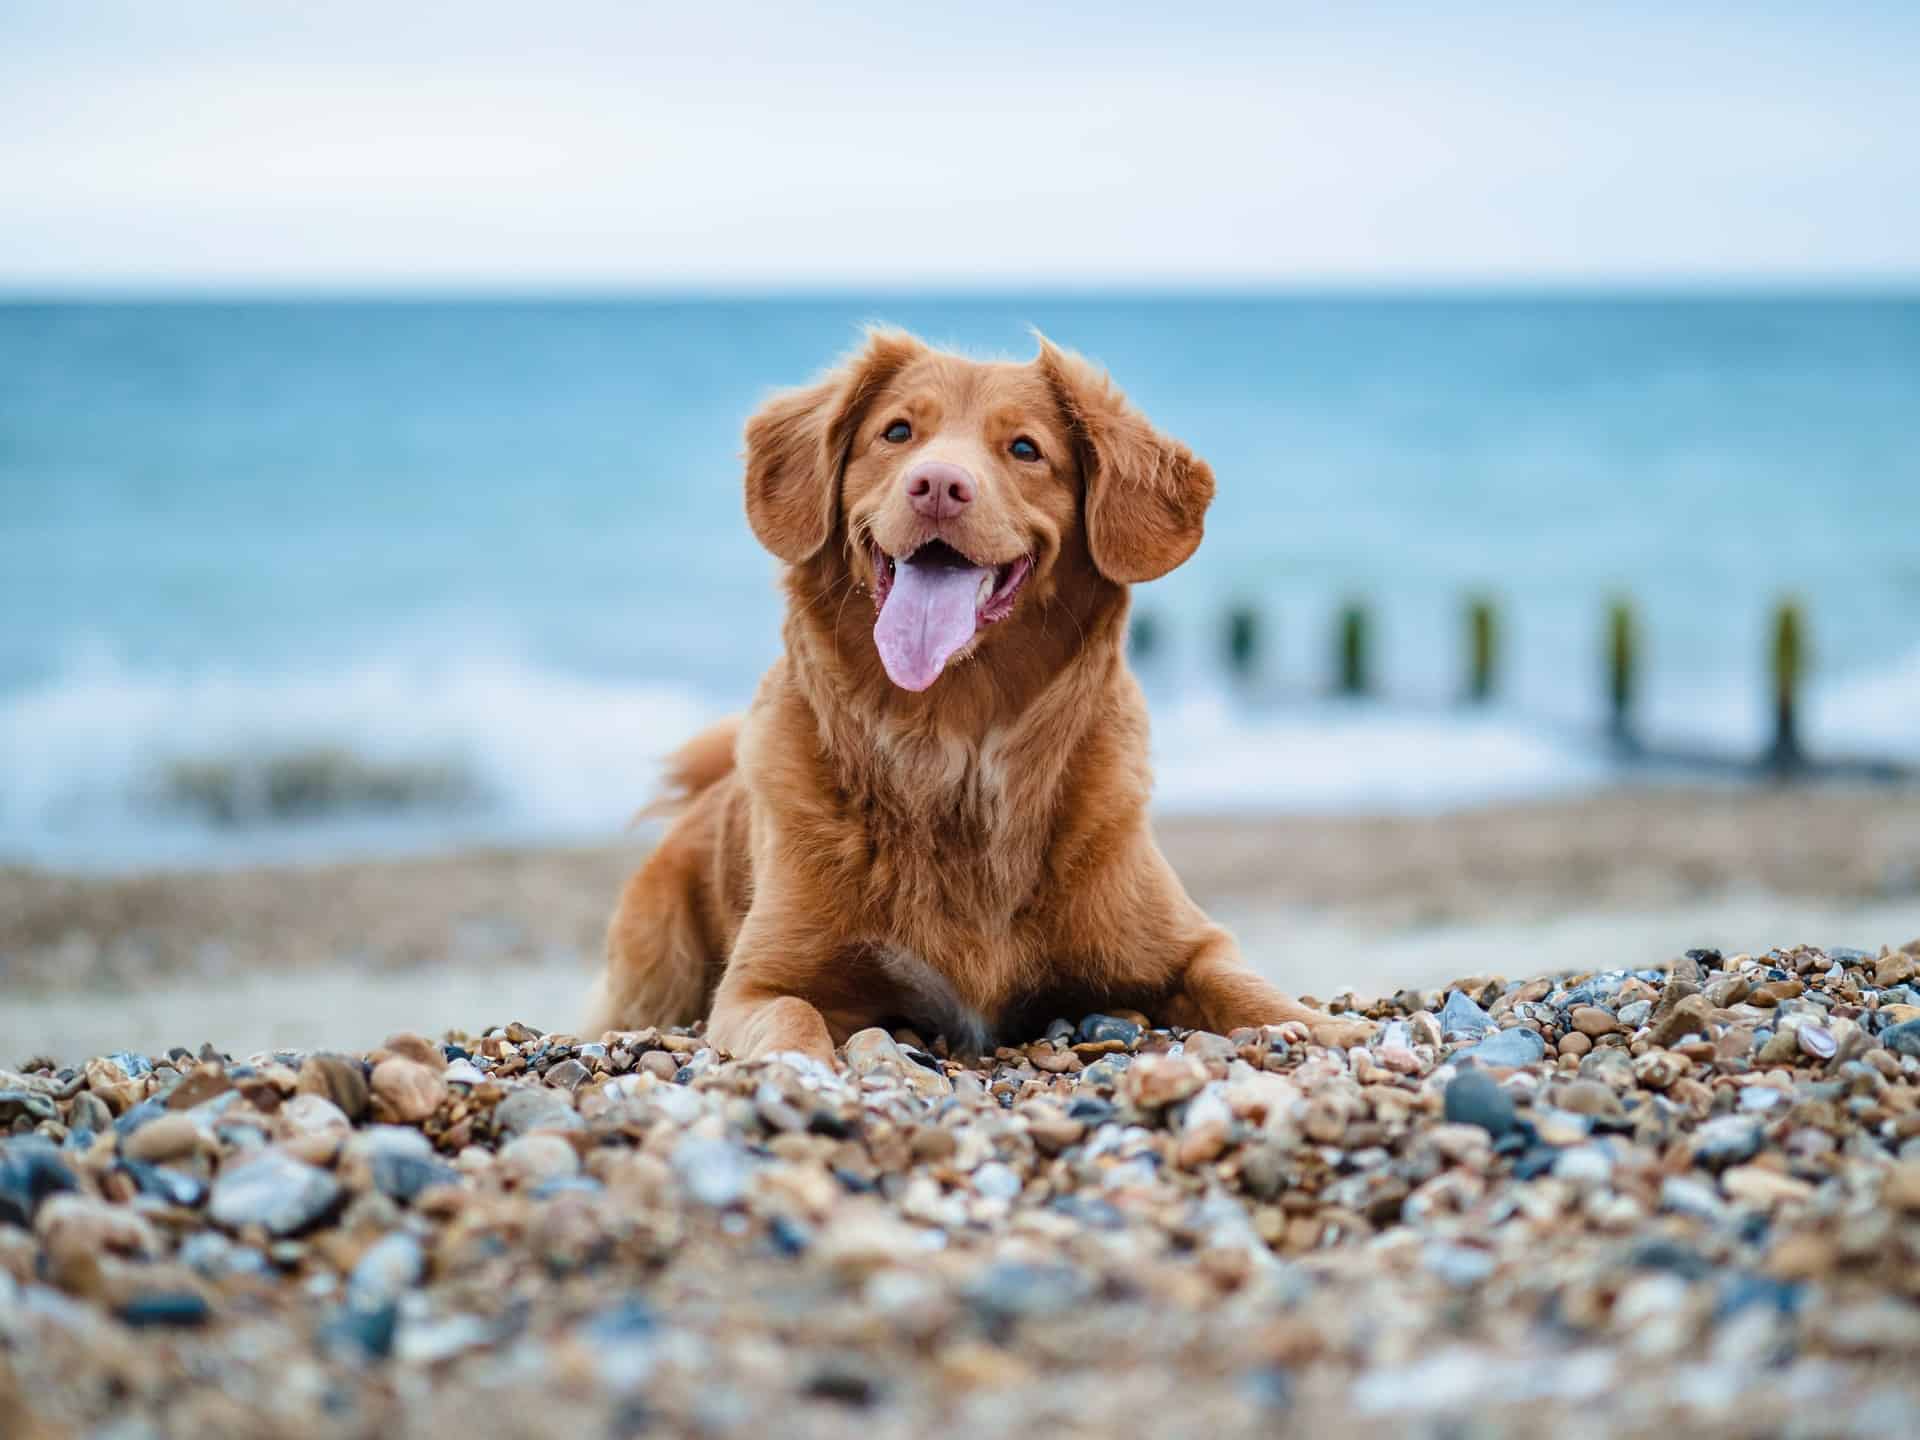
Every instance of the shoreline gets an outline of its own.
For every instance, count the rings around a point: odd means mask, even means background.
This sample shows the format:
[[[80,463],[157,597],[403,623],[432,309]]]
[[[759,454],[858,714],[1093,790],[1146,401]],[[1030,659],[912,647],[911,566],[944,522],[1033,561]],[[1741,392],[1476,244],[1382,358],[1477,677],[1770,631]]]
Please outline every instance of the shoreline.
[[[1197,901],[1237,932],[1250,962],[1288,988],[1325,999],[1345,988],[1378,994],[1459,974],[1585,969],[1628,954],[1638,963],[1663,964],[1674,941],[1737,949],[1799,942],[1866,947],[1920,936],[1920,795],[1904,790],[1825,786],[1757,789],[1639,789],[1428,816],[1165,817],[1154,830]],[[0,967],[8,1003],[0,1009],[0,1065],[36,1052],[64,1055],[214,1041],[236,1053],[273,1044],[373,1044],[395,1029],[477,1028],[511,1017],[562,1029],[575,1023],[618,886],[654,843],[641,833],[600,846],[477,850],[393,859],[104,875],[0,867]]]

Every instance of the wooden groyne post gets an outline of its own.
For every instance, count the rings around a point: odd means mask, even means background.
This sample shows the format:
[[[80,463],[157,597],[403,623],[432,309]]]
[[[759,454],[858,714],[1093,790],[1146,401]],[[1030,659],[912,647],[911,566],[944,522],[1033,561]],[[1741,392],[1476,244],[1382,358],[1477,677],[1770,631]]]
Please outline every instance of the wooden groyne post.
[[[1788,771],[1800,768],[1805,762],[1798,721],[1798,698],[1808,667],[1803,608],[1796,599],[1783,599],[1776,605],[1772,619],[1770,655],[1775,721],[1774,739],[1768,759],[1774,770]]]
[[[1492,698],[1497,678],[1497,619],[1492,599],[1483,596],[1469,598],[1467,609],[1468,655],[1466,698],[1470,703],[1484,704]]]
[[[1617,598],[1609,604],[1606,631],[1606,665],[1609,708],[1609,733],[1617,745],[1636,749],[1638,743],[1633,724],[1632,713],[1638,687],[1638,649],[1637,622],[1630,602],[1623,598]]]
[[[1371,619],[1364,602],[1350,601],[1342,607],[1338,617],[1336,631],[1336,692],[1344,696],[1359,697],[1369,693],[1371,686]]]
[[[1259,665],[1261,649],[1261,626],[1259,613],[1251,605],[1236,605],[1227,612],[1224,642],[1225,656],[1229,670],[1238,681],[1245,682],[1252,680]]]
[[[1160,635],[1158,621],[1152,612],[1136,609],[1131,615],[1128,633],[1128,647],[1130,658],[1136,661],[1150,661],[1159,648]]]

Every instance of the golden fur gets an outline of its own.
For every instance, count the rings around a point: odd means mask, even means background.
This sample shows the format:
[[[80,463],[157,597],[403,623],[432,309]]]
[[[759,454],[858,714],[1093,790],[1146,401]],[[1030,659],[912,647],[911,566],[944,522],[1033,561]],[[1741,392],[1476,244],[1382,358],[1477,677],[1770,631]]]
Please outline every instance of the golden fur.
[[[873,332],[861,351],[817,384],[773,398],[746,426],[746,512],[757,538],[786,564],[785,649],[742,718],[698,736],[669,766],[674,826],[622,892],[588,1031],[707,1020],[718,1047],[742,1057],[795,1049],[824,1059],[855,1030],[891,1019],[910,1021],[963,1049],[1026,1036],[1050,1017],[1119,1006],[1224,1033],[1240,1026],[1302,1022],[1333,1043],[1365,1032],[1294,1001],[1244,967],[1233,940],[1188,898],[1148,831],[1147,709],[1124,659],[1130,584],[1164,575],[1195,551],[1215,485],[1208,465],[1149,425],[1097,368],[1043,340],[1032,363],[979,363],[934,350],[902,332]],[[981,564],[1034,563],[1005,621],[983,627],[929,688],[917,694],[890,681],[873,641],[875,567],[936,535]],[[911,464],[931,457],[966,468],[977,495],[959,516],[933,523],[906,501],[902,480]],[[1009,453],[1017,436],[1037,444],[1038,460]],[[908,444],[887,438],[896,420],[912,426]]]

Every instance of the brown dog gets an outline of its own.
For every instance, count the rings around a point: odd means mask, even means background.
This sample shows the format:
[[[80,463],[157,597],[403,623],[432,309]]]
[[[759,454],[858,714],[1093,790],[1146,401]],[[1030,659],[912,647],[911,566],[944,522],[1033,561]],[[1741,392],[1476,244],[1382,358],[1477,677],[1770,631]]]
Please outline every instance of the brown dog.
[[[796,1050],[825,1060],[852,1032],[887,1019],[908,1020],[967,1052],[1033,1033],[1051,1017],[1120,1006],[1223,1033],[1242,1026],[1304,1022],[1323,1043],[1352,1043],[1370,1027],[1328,1019],[1247,970],[1230,935],[1199,911],[1159,852],[1148,829],[1147,710],[1123,657],[1130,584],[1162,576],[1194,553],[1215,487],[1208,465],[1150,426],[1095,367],[1043,341],[1031,364],[979,363],[933,350],[904,333],[875,332],[857,355],[816,385],[775,398],[747,424],[746,511],[757,538],[787,565],[786,655],[768,671],[746,716],[701,735],[671,762],[679,820],[622,893],[588,1031],[709,1019],[714,1044],[740,1057]]]

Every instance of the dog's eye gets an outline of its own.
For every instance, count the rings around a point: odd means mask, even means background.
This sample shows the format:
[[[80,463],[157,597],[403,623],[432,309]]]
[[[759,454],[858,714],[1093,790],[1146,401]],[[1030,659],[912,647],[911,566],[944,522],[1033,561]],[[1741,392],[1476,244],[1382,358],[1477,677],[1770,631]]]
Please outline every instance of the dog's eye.
[[[1009,447],[1010,452],[1015,458],[1025,461],[1038,461],[1041,457],[1041,453],[1037,445],[1028,437],[1022,436],[1015,439]]]
[[[903,443],[910,439],[912,434],[912,429],[910,424],[904,420],[896,420],[885,429],[882,438],[892,443]]]

